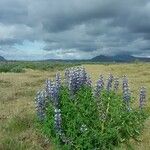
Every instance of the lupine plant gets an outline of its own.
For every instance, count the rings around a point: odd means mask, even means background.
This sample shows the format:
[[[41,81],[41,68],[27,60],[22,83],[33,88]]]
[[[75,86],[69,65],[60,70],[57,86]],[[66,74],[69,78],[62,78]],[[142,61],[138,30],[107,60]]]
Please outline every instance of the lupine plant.
[[[103,75],[100,75],[95,87],[93,84],[89,75],[86,71],[84,67],[75,67],[73,68],[69,68],[65,70],[65,77],[63,81],[60,73],[57,73],[55,79],[51,80],[47,79],[45,89],[37,93],[36,98],[36,108],[37,112],[38,124],[42,133],[49,137],[51,141],[54,141],[56,148],[65,150],[68,149],[81,149],[85,150],[112,149],[123,141],[127,141],[131,138],[136,138],[139,134],[143,126],[144,121],[146,112],[143,106],[145,105],[146,101],[146,91],[143,86],[140,91],[139,104],[139,108],[131,107],[131,93],[129,89],[128,79],[125,75],[122,80],[122,94],[120,95],[119,87],[119,83],[120,79],[109,74],[108,78],[105,83]]]

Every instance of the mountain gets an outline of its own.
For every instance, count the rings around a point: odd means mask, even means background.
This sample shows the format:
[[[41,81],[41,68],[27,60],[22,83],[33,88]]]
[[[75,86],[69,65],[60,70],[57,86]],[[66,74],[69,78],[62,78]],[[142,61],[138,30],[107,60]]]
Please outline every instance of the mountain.
[[[133,56],[129,55],[116,55],[111,58],[115,61],[135,61],[137,58]]]
[[[150,62],[150,58],[144,57],[133,57],[135,56],[124,54],[126,55],[120,55],[110,56],[100,55],[93,58],[90,60],[96,62],[96,61],[103,62],[128,62],[139,61]]]
[[[6,59],[4,57],[0,56],[0,61],[6,61]]]
[[[112,58],[110,56],[100,55],[98,56],[97,56],[91,59],[91,61],[103,61],[101,62],[105,61],[107,62],[112,61]]]

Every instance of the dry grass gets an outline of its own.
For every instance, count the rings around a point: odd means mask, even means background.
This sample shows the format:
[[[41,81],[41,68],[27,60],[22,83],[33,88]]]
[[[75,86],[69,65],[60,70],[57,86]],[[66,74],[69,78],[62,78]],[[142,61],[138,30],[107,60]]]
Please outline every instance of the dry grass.
[[[55,72],[27,70],[25,73],[1,73],[0,76],[0,140],[0,149],[7,150],[21,150],[25,149],[34,150],[44,150],[48,149],[49,150],[53,149],[52,145],[36,130],[35,125],[35,117],[34,98],[36,91],[42,87],[44,82],[46,78],[50,78],[54,77]],[[120,77],[125,74],[129,77],[129,81],[135,97],[137,98],[137,92],[140,86],[145,85],[147,89],[148,99],[148,105],[150,108],[150,64],[146,63],[141,63],[139,64],[124,64],[102,65],[84,65],[87,70],[91,75],[93,82],[97,80],[99,75],[102,74],[107,77],[110,72]],[[150,150],[150,128],[148,125],[150,124],[150,120],[149,118],[145,124],[145,128],[141,136],[142,142],[138,143],[134,141],[131,141],[131,144],[134,149],[145,150]],[[125,147],[127,146],[122,146],[121,149],[129,149]]]
[[[0,149],[6,150],[35,149],[39,150],[52,149],[52,148],[51,144],[47,142],[45,138],[41,137],[43,136],[35,130],[35,126],[34,122],[35,118],[35,113],[34,98],[36,91],[40,89],[43,85],[44,82],[46,78],[50,78],[54,77],[55,73],[53,72],[46,72],[39,71],[27,70],[26,73],[1,73],[0,76],[0,132]]]

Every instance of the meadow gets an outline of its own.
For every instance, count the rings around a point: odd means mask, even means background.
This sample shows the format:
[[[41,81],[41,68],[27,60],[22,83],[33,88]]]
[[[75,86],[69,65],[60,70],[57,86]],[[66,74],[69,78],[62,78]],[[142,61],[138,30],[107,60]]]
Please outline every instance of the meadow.
[[[64,68],[72,66],[72,64],[68,65],[58,64],[60,65],[51,65],[52,67],[49,65],[39,65],[39,63],[34,64],[25,63],[23,68],[19,66],[21,65],[18,65],[16,70],[18,70],[19,67],[23,69],[23,71],[12,71],[11,69],[5,69],[6,71],[1,71],[0,76],[0,138],[0,149],[7,150],[13,150],[34,149],[36,150],[53,149],[56,147],[49,140],[36,129],[35,124],[35,103],[34,98],[37,91],[43,87],[44,83],[47,78],[53,78],[58,70],[62,74]],[[147,106],[150,107],[150,63],[134,63],[132,64],[83,64],[87,71],[91,75],[93,83],[97,80],[100,74],[103,74],[106,78],[110,72],[111,73],[119,77],[126,75],[128,76],[131,89],[136,101],[134,106],[138,106],[138,95],[139,87],[144,85],[147,90]],[[119,145],[121,146],[115,149],[141,149],[146,150],[150,149],[150,128],[149,126],[150,122],[150,118],[148,118],[145,123],[145,127],[140,137],[140,142],[132,140],[127,144]],[[42,66],[38,68],[37,66]]]

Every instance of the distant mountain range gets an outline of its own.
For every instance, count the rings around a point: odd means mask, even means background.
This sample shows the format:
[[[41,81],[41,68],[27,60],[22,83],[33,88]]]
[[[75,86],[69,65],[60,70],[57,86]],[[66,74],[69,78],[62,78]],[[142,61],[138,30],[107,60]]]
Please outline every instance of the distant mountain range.
[[[78,60],[79,59],[72,60],[56,59],[52,59],[42,60],[44,61],[59,62],[130,62],[139,61],[146,62],[150,62],[150,58],[144,57],[137,57],[130,55],[121,55],[123,54],[119,55],[109,56],[101,55],[97,56],[92,58],[93,59],[81,60],[82,59]],[[0,61],[7,61],[4,57],[0,56]]]
[[[136,57],[131,55],[127,55],[128,54],[124,55],[120,55],[110,56],[101,55],[91,58],[93,59],[81,60],[71,60],[55,59],[48,59],[44,61],[46,61],[57,62],[55,61],[60,62],[130,62],[139,61],[146,62],[150,62],[150,58],[144,57]]]
[[[4,57],[0,56],[0,61],[6,61],[6,59]]]
[[[150,58],[144,57],[135,57],[131,55],[120,55],[110,56],[100,55],[98,56],[97,56],[91,59],[91,61],[98,62],[96,61],[101,62],[132,62],[137,60],[138,61],[150,62]]]

